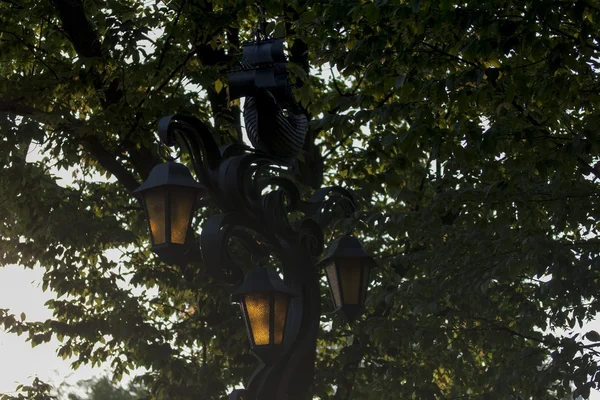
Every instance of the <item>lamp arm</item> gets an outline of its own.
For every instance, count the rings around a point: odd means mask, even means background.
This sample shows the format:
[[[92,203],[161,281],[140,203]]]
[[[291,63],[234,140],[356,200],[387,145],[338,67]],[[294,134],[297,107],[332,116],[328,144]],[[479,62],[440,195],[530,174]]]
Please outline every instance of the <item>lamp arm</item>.
[[[165,145],[171,147],[176,145],[179,140],[193,160],[194,171],[203,184],[209,187],[213,187],[213,181],[211,178],[211,171],[217,168],[221,160],[221,152],[217,143],[210,129],[205,124],[195,117],[186,116],[179,114],[175,114],[160,119],[158,126],[158,132],[161,142]]]
[[[244,272],[241,266],[236,263],[229,253],[229,245],[232,240],[237,240],[253,257],[258,259],[257,262],[268,259],[268,249],[253,235],[249,231],[245,229],[244,216],[234,212],[215,215],[209,218],[204,225],[200,237],[200,245],[203,261],[209,272],[216,280],[229,283],[238,283],[242,281],[244,276]],[[264,236],[268,234],[263,231],[255,232],[258,236]]]
[[[341,187],[335,186],[321,188],[314,192],[310,199],[301,203],[298,208],[305,214],[316,220],[323,229],[332,222],[335,209],[340,209],[344,217],[351,217],[356,210],[356,206],[354,196],[347,190]]]

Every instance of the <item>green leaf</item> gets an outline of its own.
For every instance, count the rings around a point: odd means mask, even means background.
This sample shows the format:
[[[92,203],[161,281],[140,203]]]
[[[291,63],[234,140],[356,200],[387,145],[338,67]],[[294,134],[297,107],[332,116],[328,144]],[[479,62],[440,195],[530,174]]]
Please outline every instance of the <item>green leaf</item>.
[[[220,93],[224,86],[223,82],[219,79],[217,80],[216,80],[214,85],[216,93]]]
[[[590,331],[585,334],[585,338],[591,341],[596,342],[600,342],[600,335],[597,331],[593,330]]]

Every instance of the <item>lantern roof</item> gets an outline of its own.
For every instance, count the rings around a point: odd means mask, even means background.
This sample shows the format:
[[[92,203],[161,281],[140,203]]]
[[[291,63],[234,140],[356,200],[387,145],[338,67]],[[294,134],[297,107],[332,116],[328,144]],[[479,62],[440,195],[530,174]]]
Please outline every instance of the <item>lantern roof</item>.
[[[243,283],[232,295],[235,301],[247,293],[270,292],[277,292],[286,294],[291,297],[296,297],[297,293],[287,287],[276,271],[262,266],[258,266],[249,270],[247,273]]]
[[[172,161],[167,161],[167,162],[156,165],[151,171],[146,181],[132,193],[138,195],[143,191],[154,188],[168,185],[186,187],[201,190],[205,188],[205,186],[197,182],[192,176],[188,168],[183,164]]]
[[[375,265],[375,262],[372,257],[363,247],[360,241],[355,236],[345,235],[332,242],[323,258],[319,263],[321,265],[333,259],[342,258],[369,258]]]

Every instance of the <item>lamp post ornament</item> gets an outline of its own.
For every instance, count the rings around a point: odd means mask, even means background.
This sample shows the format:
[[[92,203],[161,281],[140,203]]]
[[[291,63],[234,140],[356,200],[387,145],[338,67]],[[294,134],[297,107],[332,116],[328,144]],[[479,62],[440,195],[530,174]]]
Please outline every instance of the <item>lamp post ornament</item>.
[[[243,46],[241,68],[229,74],[230,99],[245,97],[244,120],[252,148],[240,143],[219,147],[208,127],[196,118],[177,114],[160,119],[158,130],[161,142],[168,147],[178,145],[189,155],[197,181],[193,178],[187,167],[171,159],[155,167],[146,181],[134,193],[142,203],[148,222],[152,249],[164,262],[176,264],[186,263],[191,254],[201,259],[215,281],[241,285],[232,295],[240,307],[246,324],[251,350],[260,363],[244,389],[232,391],[231,400],[305,400],[311,398],[309,393],[315,371],[316,343],[320,320],[320,270],[325,270],[335,307],[349,323],[355,319],[364,305],[370,269],[376,264],[355,237],[346,235],[334,241],[325,256],[319,260],[324,248],[324,227],[338,215],[351,216],[356,209],[352,195],[340,186],[317,189],[309,199],[303,199],[297,186],[285,173],[290,163],[301,151],[308,126],[306,116],[294,99],[288,77],[282,39],[258,39]],[[204,221],[198,244],[191,226],[193,215],[201,199],[210,198],[222,211]],[[233,241],[241,243],[257,262],[253,265],[238,266],[231,255],[229,245]],[[278,258],[283,279],[276,271],[265,266],[271,256]],[[301,219],[289,220],[290,213],[301,214]],[[240,282],[243,270],[247,271],[244,281]]]

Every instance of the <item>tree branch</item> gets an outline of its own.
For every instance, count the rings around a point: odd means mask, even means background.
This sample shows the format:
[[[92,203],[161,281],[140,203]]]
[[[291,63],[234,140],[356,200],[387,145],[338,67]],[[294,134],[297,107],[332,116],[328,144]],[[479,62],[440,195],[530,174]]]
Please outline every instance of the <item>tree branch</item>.
[[[518,112],[521,117],[537,128],[540,128],[540,132],[547,138],[551,140],[559,149],[563,147],[563,144],[552,138],[552,134],[546,129],[544,125],[538,121],[530,114],[525,112],[525,108],[518,103],[514,98],[511,103],[512,105]],[[577,162],[582,170],[585,172],[585,175],[590,174],[594,175],[596,178],[600,179],[600,172],[593,167],[588,164],[583,158],[578,155],[576,157]],[[498,90],[498,85],[492,82],[493,87]]]
[[[454,59],[458,61],[472,66],[476,68],[481,68],[479,67],[481,66],[474,62],[465,59],[458,56],[453,55],[446,52],[429,43],[423,42],[424,45],[432,49],[434,52],[447,57]]]
[[[179,8],[176,13],[174,21],[172,25],[172,29],[166,38],[164,46],[159,57],[154,77],[156,77],[161,69],[164,58],[168,50],[171,48],[170,41],[173,35],[174,29],[177,25],[179,23],[180,17],[186,3],[186,1],[184,0]]]
[[[4,100],[0,99],[0,112],[4,112],[9,113],[20,116],[32,116],[42,114],[49,114],[45,112],[23,104]]]
[[[58,131],[69,132],[81,137],[83,132],[88,131],[88,127],[83,124],[83,122],[62,114],[60,117],[66,117],[66,121],[60,124],[56,124],[54,120],[63,118],[56,118],[59,116],[17,102],[13,102],[0,99],[0,111],[31,118]],[[112,153],[105,149],[95,133],[83,135],[82,141],[85,149],[91,152],[102,166],[119,180],[128,190],[133,191],[140,185],[135,178]]]
[[[113,154],[104,147],[96,135],[89,135],[82,138],[82,143],[87,144],[87,148],[94,156],[100,164],[100,165],[117,178],[120,183],[130,192],[134,191],[140,185],[134,177]]]
[[[24,7],[10,0],[0,0],[2,2],[10,4],[18,9],[23,9]]]
[[[101,58],[103,57],[102,47],[98,35],[85,15],[83,4],[82,0],[52,0],[53,5],[57,9],[65,31],[74,47],[76,52],[81,56],[90,58],[94,57]]]
[[[99,36],[86,16],[84,10],[82,0],[52,0],[55,7],[58,11],[64,28],[77,53],[82,57],[105,58]],[[134,190],[138,185],[136,179],[125,168],[114,155],[107,151],[98,138],[87,136],[86,141],[93,156],[129,190]],[[137,127],[142,115],[138,113],[132,127],[121,143],[127,150],[131,164],[142,177],[146,177],[153,166],[159,162],[148,148],[138,149],[136,145],[128,141],[128,137]],[[106,110],[123,99],[124,93],[119,87],[119,81],[117,77],[107,84],[104,80],[104,73],[96,70],[92,70],[93,84],[96,91],[104,92],[104,96],[101,100],[102,108]],[[157,91],[162,89],[185,63],[175,69],[159,87]],[[178,13],[175,24],[178,20],[183,6]],[[185,62],[192,58],[189,54]],[[165,49],[162,56],[164,58]]]
[[[37,52],[35,50],[37,47],[28,43],[22,38],[14,32],[1,30],[0,31],[9,34],[14,37],[31,52],[35,59],[37,60],[48,69],[50,73],[52,73],[57,80],[58,76],[55,72],[42,58],[38,56]]]
[[[58,12],[65,32],[77,53],[80,57],[104,59],[105,55],[100,40],[100,36],[95,30],[85,14],[82,0],[51,0]],[[104,81],[104,72],[97,71],[95,68],[90,73],[93,78],[92,81],[96,91],[105,94],[100,100],[104,110],[119,102],[123,97],[123,92],[119,87],[119,82],[117,77],[107,84]]]

